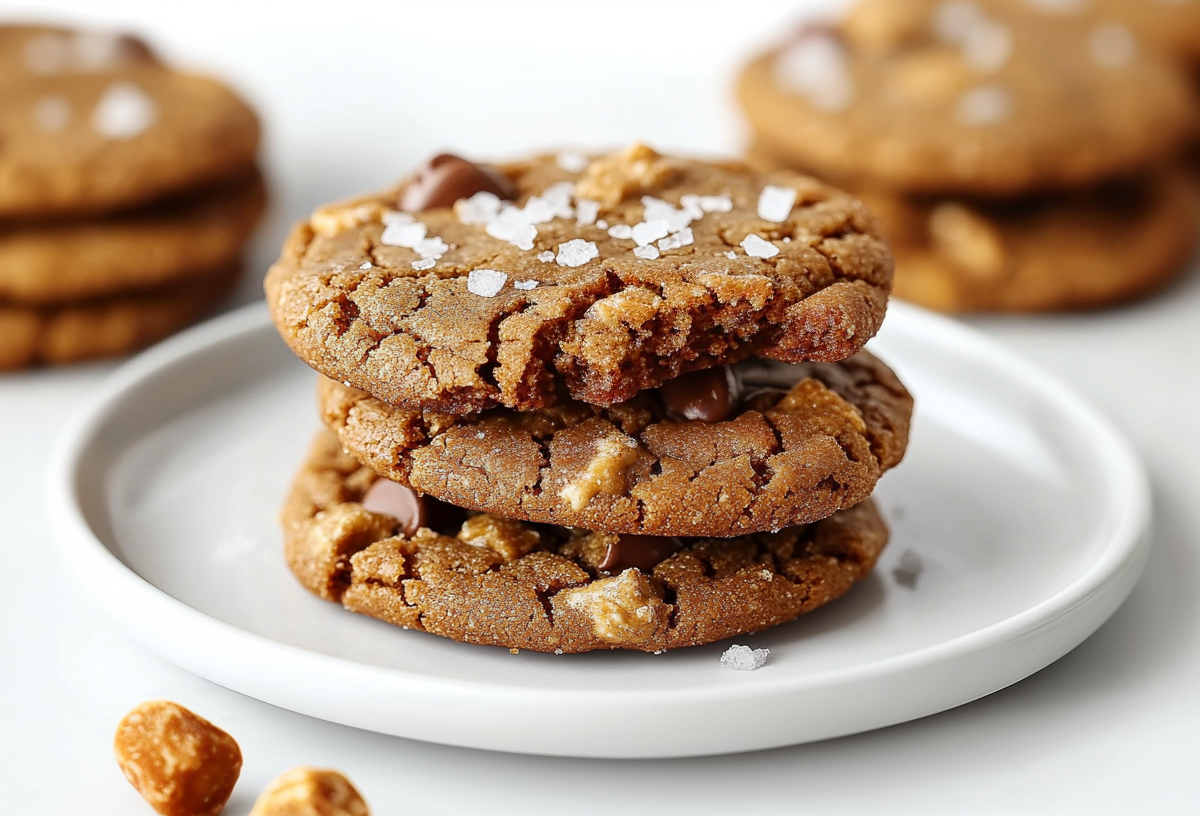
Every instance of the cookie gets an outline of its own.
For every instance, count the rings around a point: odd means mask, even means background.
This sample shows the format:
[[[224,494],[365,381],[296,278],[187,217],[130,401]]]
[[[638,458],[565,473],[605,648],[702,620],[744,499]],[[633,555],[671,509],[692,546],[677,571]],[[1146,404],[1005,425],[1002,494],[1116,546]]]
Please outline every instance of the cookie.
[[[802,174],[760,174],[743,165],[670,158],[640,145],[592,160],[546,156],[493,169],[441,156],[410,181],[391,191],[324,208],[295,228],[266,280],[267,301],[278,329],[297,355],[326,376],[354,385],[393,405],[461,414],[501,405],[525,412],[543,408],[566,396],[595,405],[614,405],[684,373],[756,355],[789,362],[841,360],[857,352],[877,330],[885,313],[892,263],[874,219],[859,202]]]
[[[605,649],[656,651],[703,644],[785,623],[841,596],[869,573],[886,542],[888,529],[870,500],[813,525],[729,539],[693,539],[672,543],[670,552],[655,563],[601,570],[602,563],[620,536],[514,521],[483,514],[437,529],[421,528],[409,535],[398,533],[399,519],[363,506],[378,476],[341,451],[336,437],[322,432],[298,476],[283,512],[287,562],[307,590],[352,610],[396,625],[470,643],[566,654]]]
[[[944,199],[898,195],[876,190],[854,191],[880,218],[896,262],[894,295],[941,311],[1038,311],[1094,308],[1128,301],[1162,287],[1187,270],[1196,245],[1200,204],[1194,179],[1171,166],[1140,177],[1071,192],[1012,200]],[[778,167],[787,161],[760,140],[746,154],[755,166]]]
[[[261,176],[256,171],[251,176],[179,199],[153,204],[135,211],[87,220],[0,223],[0,302],[25,305],[49,305],[158,287],[207,274],[214,268],[230,264],[239,257],[265,206],[265,191]]]
[[[1181,148],[1196,121],[1187,72],[1154,49],[1140,48],[1132,31],[1118,26],[1102,36],[1077,21],[1006,8],[998,4],[928,0],[864,0],[835,28],[804,28],[790,43],[751,62],[740,76],[737,93],[755,131],[797,166],[812,168],[850,188],[872,186],[913,194],[1011,197],[1094,183],[1162,162]]]
[[[0,79],[0,219],[89,214],[132,208],[166,196],[250,172],[260,138],[258,120],[246,103],[219,82],[170,70],[151,58],[116,58],[87,70],[69,55],[61,65],[51,63]],[[38,52],[26,44],[19,49],[23,60]]]
[[[654,391],[644,391],[625,403],[607,409],[570,400],[530,414],[501,409],[461,417],[392,407],[359,390],[328,380],[320,382],[318,402],[322,419],[352,455],[381,475],[454,505],[510,518],[618,533],[670,536],[730,536],[773,530],[818,520],[867,499],[881,474],[901,461],[906,445],[913,400],[890,370],[866,352],[837,364],[789,364],[756,360],[689,374]]]
[[[40,364],[63,364],[94,358],[126,354],[156,342],[200,318],[233,288],[240,274],[240,264],[235,263],[188,281],[157,289],[59,306],[33,307],[0,303],[0,371],[18,369]]]

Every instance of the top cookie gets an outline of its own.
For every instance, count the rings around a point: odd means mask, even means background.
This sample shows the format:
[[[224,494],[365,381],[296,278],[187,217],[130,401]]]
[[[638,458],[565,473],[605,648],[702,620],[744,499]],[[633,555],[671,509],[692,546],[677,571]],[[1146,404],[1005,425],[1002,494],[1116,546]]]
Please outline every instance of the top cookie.
[[[883,186],[910,193],[994,195],[1008,196],[1086,184],[1142,168],[1174,152],[1187,137],[1193,121],[1188,79],[1179,67],[1153,49],[1140,48],[1132,30],[1112,22],[1091,24],[1025,11],[1013,2],[954,0],[864,0],[835,28],[807,28],[789,44],[750,63],[739,80],[739,96],[754,127],[798,164],[862,186]]]
[[[852,355],[875,334],[883,318],[893,267],[875,220],[857,200],[801,174],[756,172],[745,166],[670,158],[638,146],[589,161],[581,156],[542,157],[493,169],[445,156],[396,189],[322,209],[294,229],[265,285],[275,323],[295,352],[320,372],[398,406],[464,414],[499,405],[525,411],[549,406],[564,394],[593,405],[612,405],[684,373],[756,355],[786,361],[836,361]]]
[[[157,61],[146,46],[134,38],[33,27],[4,27],[0,29],[0,218],[26,218],[106,212],[130,208],[180,191],[247,173],[253,165],[259,137],[258,119],[242,100],[218,82],[172,71]]]

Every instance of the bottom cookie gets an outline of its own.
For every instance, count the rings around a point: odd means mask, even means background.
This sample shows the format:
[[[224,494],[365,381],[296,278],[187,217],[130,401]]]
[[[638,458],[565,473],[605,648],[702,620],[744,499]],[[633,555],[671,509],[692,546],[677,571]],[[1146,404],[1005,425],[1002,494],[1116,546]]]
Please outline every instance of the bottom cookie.
[[[465,513],[441,504],[442,513],[405,510],[406,519],[368,509],[361,504],[380,477],[344,452],[333,433],[320,432],[295,482],[282,514],[288,565],[307,590],[352,610],[396,625],[470,643],[566,654],[605,649],[657,651],[704,644],[782,624],[838,598],[869,573],[888,539],[887,527],[871,500],[818,522],[781,531],[723,539],[652,539],[640,536],[617,536]],[[423,527],[405,536],[399,529],[419,516],[438,530]]]
[[[152,344],[199,319],[233,288],[240,276],[241,264],[233,264],[186,283],[153,290],[43,308],[29,307],[0,303],[0,372],[38,365],[57,365],[128,353]]]
[[[1141,177],[1074,192],[1008,202],[929,200],[876,191],[854,191],[880,219],[896,260],[894,295],[934,309],[953,312],[977,311],[1024,312],[1097,308],[1133,300],[1162,287],[1186,269],[1196,244],[1200,205],[1195,183],[1182,168],[1165,168]],[[768,169],[783,164],[769,146],[757,144],[748,152],[751,162]]]

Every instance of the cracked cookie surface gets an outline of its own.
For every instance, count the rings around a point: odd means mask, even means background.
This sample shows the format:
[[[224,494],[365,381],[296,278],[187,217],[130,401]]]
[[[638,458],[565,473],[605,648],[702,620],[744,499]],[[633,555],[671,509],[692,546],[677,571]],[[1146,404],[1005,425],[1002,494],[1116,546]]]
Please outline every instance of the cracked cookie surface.
[[[457,416],[392,407],[360,390],[323,378],[317,399],[323,420],[350,453],[379,474],[453,505],[516,519],[619,533],[671,536],[729,536],[780,529],[820,519],[867,499],[882,473],[900,462],[906,446],[913,401],[893,372],[866,352],[837,364],[791,364],[745,361],[733,367],[762,373],[747,375],[747,395],[728,421],[670,420],[656,391],[644,391],[625,403],[607,409],[569,400],[538,412],[521,413],[499,408],[473,415]]]
[[[463,414],[500,405],[529,412],[568,396],[595,405],[613,405],[684,373],[756,355],[790,362],[841,360],[857,352],[880,327],[891,282],[891,260],[873,217],[854,199],[801,174],[760,174],[744,166],[675,159],[636,145],[621,153],[584,160],[568,171],[552,156],[497,167],[514,190],[510,203],[484,193],[424,212],[400,213],[407,186],[322,209],[294,229],[266,282],[267,299],[276,325],[293,350],[314,369],[395,405]]]
[[[398,535],[395,518],[366,510],[360,502],[378,476],[345,453],[332,433],[321,432],[294,484],[282,514],[287,562],[306,589],[347,609],[400,626],[474,644],[569,653],[606,649],[657,651],[707,643],[781,624],[839,597],[869,573],[887,540],[887,528],[871,500],[817,523],[770,533],[727,539],[695,539],[645,572],[635,567],[607,577],[598,570],[594,533],[506,520],[487,515],[473,516],[457,531],[420,529],[411,536]]]

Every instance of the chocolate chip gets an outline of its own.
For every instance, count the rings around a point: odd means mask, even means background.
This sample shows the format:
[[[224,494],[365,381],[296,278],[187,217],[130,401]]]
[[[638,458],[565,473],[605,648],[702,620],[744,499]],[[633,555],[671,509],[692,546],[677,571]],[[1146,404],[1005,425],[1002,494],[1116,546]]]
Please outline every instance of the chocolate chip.
[[[381,478],[370,487],[361,502],[364,508],[372,512],[390,516],[396,519],[399,524],[399,532],[406,536],[412,536],[422,527],[441,533],[452,533],[465,517],[465,511],[429,496],[422,496],[415,491],[398,483]]]
[[[604,557],[598,566],[599,571],[616,574],[626,569],[635,567],[648,573],[656,565],[685,546],[684,540],[676,537],[666,537],[639,535],[621,535],[608,544]]]
[[[442,207],[450,207],[459,199],[467,198],[479,192],[490,192],[502,199],[511,199],[515,191],[510,181],[500,173],[492,168],[476,164],[451,154],[439,154],[415,171],[401,197],[400,208],[407,212],[417,212]]]
[[[716,367],[686,374],[668,381],[657,389],[668,416],[676,420],[693,420],[705,422],[720,422],[729,417],[737,400],[737,385],[727,367]]]

